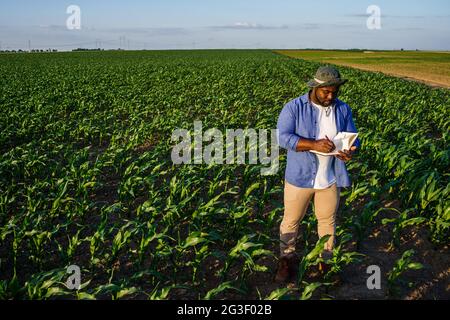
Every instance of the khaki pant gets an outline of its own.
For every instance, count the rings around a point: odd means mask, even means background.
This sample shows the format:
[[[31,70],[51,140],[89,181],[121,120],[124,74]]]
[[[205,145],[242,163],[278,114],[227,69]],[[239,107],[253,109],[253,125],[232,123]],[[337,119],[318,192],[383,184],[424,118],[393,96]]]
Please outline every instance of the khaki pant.
[[[289,183],[285,180],[284,195],[284,216],[280,226],[280,256],[289,255],[295,253],[295,248],[299,225],[307,211],[311,199],[314,194],[314,205],[315,213],[318,223],[318,233],[319,237],[330,234],[331,236],[325,245],[322,257],[326,260],[332,256],[332,252],[335,242],[335,231],[336,227],[335,223],[336,213],[339,205],[340,189],[336,185],[336,183],[325,189],[301,188],[295,186]]]

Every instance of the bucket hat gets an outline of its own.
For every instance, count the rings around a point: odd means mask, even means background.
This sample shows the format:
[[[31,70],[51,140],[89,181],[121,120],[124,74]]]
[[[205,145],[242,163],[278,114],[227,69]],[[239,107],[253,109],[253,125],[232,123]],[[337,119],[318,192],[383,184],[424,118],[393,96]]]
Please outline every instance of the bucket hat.
[[[316,87],[335,86],[339,86],[347,82],[349,79],[342,79],[340,74],[338,70],[331,66],[323,66],[319,67],[313,79],[312,79],[306,84],[312,88]]]

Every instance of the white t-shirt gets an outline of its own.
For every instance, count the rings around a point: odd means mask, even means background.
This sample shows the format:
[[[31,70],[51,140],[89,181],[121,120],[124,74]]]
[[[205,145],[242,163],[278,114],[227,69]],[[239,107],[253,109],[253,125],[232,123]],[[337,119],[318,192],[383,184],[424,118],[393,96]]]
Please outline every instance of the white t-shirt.
[[[314,183],[313,188],[316,189],[324,189],[332,185],[336,180],[334,169],[334,156],[326,156],[315,154],[318,159],[318,166]],[[316,139],[326,139],[325,134],[331,141],[337,133],[334,105],[331,106],[328,116],[326,115],[326,111],[329,107],[324,107],[316,104],[311,101],[313,106],[317,109],[318,113],[318,124],[319,131],[318,135]]]

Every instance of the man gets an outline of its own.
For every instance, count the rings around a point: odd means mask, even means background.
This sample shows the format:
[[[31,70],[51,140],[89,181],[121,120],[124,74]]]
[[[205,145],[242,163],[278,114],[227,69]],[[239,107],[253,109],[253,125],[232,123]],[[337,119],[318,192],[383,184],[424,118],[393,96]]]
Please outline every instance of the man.
[[[342,79],[338,70],[330,66],[325,66],[318,69],[314,78],[308,82],[309,92],[287,103],[280,113],[277,126],[278,130],[278,142],[281,147],[287,149],[287,164],[285,174],[284,199],[284,216],[280,226],[280,256],[277,273],[275,277],[276,281],[285,281],[293,277],[298,263],[298,259],[295,253],[295,248],[299,225],[307,210],[310,200],[314,195],[314,208],[318,223],[318,231],[319,237],[331,235],[324,248],[322,255],[324,262],[332,256],[332,252],[335,242],[335,217],[339,204],[340,188],[350,186],[350,181],[345,164],[360,146],[360,140],[356,139],[354,145],[348,150],[340,151],[338,156],[325,156],[309,152],[313,150],[328,153],[335,149],[332,139],[339,132],[357,132],[352,116],[352,112],[349,106],[337,98],[339,89],[348,79]],[[328,264],[320,263],[319,270],[323,273],[327,272]]]

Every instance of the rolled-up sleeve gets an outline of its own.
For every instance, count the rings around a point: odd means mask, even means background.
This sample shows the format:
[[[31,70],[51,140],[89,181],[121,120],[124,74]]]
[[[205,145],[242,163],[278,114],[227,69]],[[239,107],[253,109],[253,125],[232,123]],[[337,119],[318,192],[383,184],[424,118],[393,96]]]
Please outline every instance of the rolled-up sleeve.
[[[292,111],[289,102],[283,108],[279,116],[277,124],[278,133],[277,136],[279,146],[286,149],[290,150],[295,151],[298,143],[301,137],[295,134],[295,126],[296,120]]]

